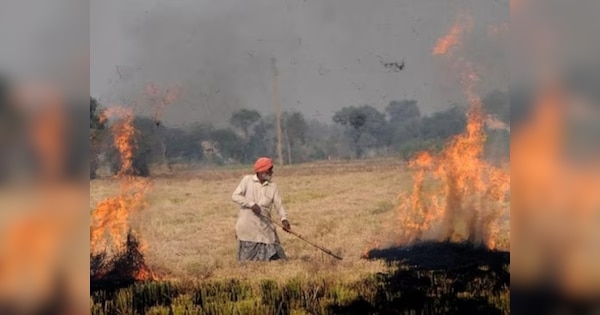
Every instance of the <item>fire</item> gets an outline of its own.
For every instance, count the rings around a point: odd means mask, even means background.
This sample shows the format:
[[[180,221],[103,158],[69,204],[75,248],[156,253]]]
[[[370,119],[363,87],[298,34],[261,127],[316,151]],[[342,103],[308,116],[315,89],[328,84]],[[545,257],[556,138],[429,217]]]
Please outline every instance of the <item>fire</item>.
[[[457,46],[461,43],[462,37],[465,32],[469,32],[473,26],[472,21],[469,15],[461,15],[459,18],[451,28],[447,34],[439,39],[438,40],[433,50],[433,55],[445,55],[453,48]]]
[[[118,196],[101,201],[97,206],[92,213],[92,217],[95,224],[90,231],[90,235],[92,252],[96,252],[101,249],[105,251],[111,249],[117,252],[122,250],[129,228],[128,220],[131,213],[141,210],[145,205],[145,196],[150,187],[149,182],[145,180],[128,177],[122,179],[120,184],[121,192]]]
[[[497,243],[498,221],[503,212],[508,207],[504,203],[509,187],[509,177],[508,173],[485,162],[483,158],[483,145],[485,140],[484,123],[480,102],[474,99],[468,114],[468,122],[465,132],[452,139],[440,154],[433,156],[428,153],[423,153],[409,163],[409,167],[415,170],[412,194],[400,206],[398,210],[402,231],[400,242],[404,245],[420,240],[452,241],[456,242],[467,241],[485,245],[490,248],[495,248]],[[425,189],[428,176],[433,180],[433,191],[428,193]]]
[[[467,113],[467,124],[464,132],[452,138],[439,154],[423,152],[410,162],[409,166],[414,172],[412,192],[409,197],[401,196],[401,204],[398,209],[399,222],[402,227],[398,240],[401,245],[408,245],[414,242],[427,240],[461,242],[466,241],[492,248],[497,246],[500,220],[503,214],[508,214],[507,194],[509,190],[510,179],[508,171],[497,167],[485,161],[483,156],[486,137],[485,127],[490,118],[484,113],[482,100],[474,89],[480,79],[473,65],[461,58],[457,58],[453,65],[461,75],[460,80],[464,88],[469,105]],[[460,44],[462,34],[473,26],[469,15],[463,15],[447,34],[439,40],[433,51],[433,55],[445,55],[451,48]]]
[[[125,111],[126,116],[120,121],[113,126],[114,144],[121,158],[121,167],[118,175],[133,174],[133,159],[136,146],[135,139],[136,131],[133,125],[133,115],[130,109],[129,111]]]
[[[124,251],[129,250],[126,246],[130,232],[129,221],[131,214],[140,211],[146,206],[145,197],[151,186],[151,182],[146,179],[133,176],[134,172],[133,164],[134,156],[137,146],[135,139],[137,132],[133,124],[133,114],[131,110],[115,107],[107,110],[102,118],[104,120],[111,116],[122,116],[112,127],[114,145],[120,154],[121,166],[117,175],[120,180],[120,194],[115,197],[109,198],[99,203],[92,213],[92,225],[90,231],[90,237],[91,253],[96,255],[100,253],[115,255]],[[146,265],[141,265],[139,269],[135,270],[137,279],[151,279],[156,278]]]

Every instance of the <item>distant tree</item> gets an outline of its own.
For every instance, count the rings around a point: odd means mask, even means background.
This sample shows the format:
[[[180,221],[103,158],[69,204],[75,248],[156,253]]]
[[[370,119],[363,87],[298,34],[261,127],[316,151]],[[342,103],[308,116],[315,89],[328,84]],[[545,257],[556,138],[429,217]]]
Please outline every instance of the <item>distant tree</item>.
[[[169,161],[174,161],[174,160],[190,162],[197,162],[202,160],[203,156],[203,150],[201,146],[201,141],[205,139],[198,139],[197,135],[189,131],[176,128],[167,128],[164,133],[166,148],[166,156]]]
[[[292,164],[293,160],[292,153],[297,144],[305,144],[306,133],[308,128],[308,126],[304,117],[300,112],[294,112],[292,113],[284,113],[283,118],[283,127],[284,137],[286,141],[287,146],[288,164]]]
[[[212,140],[211,136],[214,131],[216,130],[214,126],[211,124],[193,124],[189,129],[189,133],[192,138],[195,142],[199,143],[204,140]]]
[[[437,112],[429,116],[423,118],[421,126],[421,134],[424,139],[446,139],[452,136],[463,132],[467,121],[466,112],[464,108],[453,104],[451,108],[445,111]]]
[[[413,120],[420,117],[421,115],[420,111],[417,105],[417,101],[413,100],[404,100],[400,101],[391,101],[385,110],[389,116],[389,121],[393,124],[397,124],[402,123],[406,121]]]
[[[310,160],[336,159],[341,158],[349,158],[352,156],[354,149],[350,140],[344,127],[336,124],[326,123],[313,119],[312,119],[307,122],[308,128],[306,135],[306,147],[303,153],[305,159]]]
[[[211,132],[210,137],[215,143],[216,147],[224,159],[231,159],[241,161],[243,157],[244,151],[243,142],[233,130],[228,128],[226,129],[216,129]]]
[[[376,109],[368,105],[364,105],[359,107],[352,106],[342,108],[340,111],[336,112],[332,118],[334,122],[345,127],[353,143],[356,157],[359,158],[362,156],[363,148],[367,147],[379,144],[380,143],[360,143],[361,137],[369,136],[365,138],[378,140],[384,138],[386,127],[385,115],[381,113]]]
[[[254,110],[245,109],[241,109],[233,113],[230,119],[231,125],[239,129],[243,132],[245,140],[248,140],[250,135],[249,136],[250,127],[261,119],[260,113]]]
[[[277,143],[276,120],[276,116],[272,115],[262,119],[254,126],[252,134],[244,151],[244,157],[243,161],[246,163],[250,163],[260,156],[275,156]]]
[[[391,140],[391,144],[393,148],[397,148],[404,145],[408,142],[422,140],[423,124],[423,120],[420,118],[412,118],[412,119],[403,121],[403,122],[395,124],[391,124],[392,131]]]

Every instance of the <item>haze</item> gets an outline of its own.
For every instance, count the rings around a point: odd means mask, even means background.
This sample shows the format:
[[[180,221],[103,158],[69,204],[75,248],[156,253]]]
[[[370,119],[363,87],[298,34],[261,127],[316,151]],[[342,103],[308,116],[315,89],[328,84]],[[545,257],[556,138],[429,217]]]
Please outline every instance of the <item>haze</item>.
[[[179,99],[165,110],[163,119],[169,126],[199,122],[226,123],[232,111],[241,108],[253,108],[267,114],[272,112],[273,104],[271,89],[273,76],[270,60],[276,57],[279,74],[279,87],[283,110],[297,110],[312,118],[330,122],[333,113],[345,106],[369,104],[381,110],[392,100],[416,99],[423,114],[445,109],[452,103],[466,104],[459,78],[444,59],[430,54],[436,41],[448,31],[461,13],[470,13],[474,22],[473,31],[464,37],[464,48],[459,53],[476,66],[482,79],[477,89],[482,95],[495,89],[507,91],[508,83],[508,49],[504,39],[489,36],[489,28],[507,25],[509,18],[509,4],[507,0],[489,1],[472,0],[436,1],[380,0],[376,1],[346,0],[317,1],[313,0],[255,1],[229,0],[216,1],[116,0],[91,0],[91,94],[104,105],[131,104],[137,99],[136,112],[151,115],[156,109],[142,98],[145,83],[152,82],[162,88],[178,85],[184,90]],[[381,62],[402,62],[406,64],[402,71],[390,71]]]

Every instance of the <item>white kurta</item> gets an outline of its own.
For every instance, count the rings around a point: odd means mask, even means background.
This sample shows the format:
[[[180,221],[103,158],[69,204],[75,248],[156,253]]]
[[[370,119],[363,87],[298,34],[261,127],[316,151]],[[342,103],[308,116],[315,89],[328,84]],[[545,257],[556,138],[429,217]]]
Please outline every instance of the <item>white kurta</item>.
[[[240,207],[239,215],[236,225],[236,233],[239,240],[259,243],[272,244],[278,240],[275,231],[275,226],[270,222],[255,215],[251,209],[254,204],[258,204],[262,210],[262,214],[272,218],[272,209],[278,212],[281,221],[287,220],[287,214],[282,204],[281,196],[275,183],[268,181],[262,184],[256,175],[247,175],[241,181],[233,193],[232,198]]]

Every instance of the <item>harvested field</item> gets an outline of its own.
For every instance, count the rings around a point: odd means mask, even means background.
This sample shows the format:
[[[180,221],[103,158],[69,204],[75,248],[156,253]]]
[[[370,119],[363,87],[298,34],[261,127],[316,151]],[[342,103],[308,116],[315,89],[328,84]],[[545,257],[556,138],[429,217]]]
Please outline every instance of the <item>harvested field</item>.
[[[508,252],[482,250],[458,244],[427,244],[411,248],[373,249],[373,239],[380,239],[397,220],[398,193],[411,191],[412,175],[399,160],[371,160],[358,162],[332,162],[290,166],[275,169],[275,180],[280,187],[293,229],[307,238],[330,249],[345,258],[340,262],[281,230],[279,234],[290,261],[283,262],[239,264],[235,259],[237,250],[234,227],[238,209],[230,199],[232,191],[248,168],[178,169],[175,174],[156,174],[147,197],[147,206],[131,216],[129,224],[141,241],[145,262],[161,281],[101,285],[92,295],[93,301],[91,307],[93,314],[109,314],[113,312],[161,314],[350,314],[387,313],[464,313],[468,311],[503,314],[509,311],[509,265]],[[117,180],[103,178],[91,182],[91,208],[104,199],[118,194],[119,186]],[[498,250],[508,250],[508,212],[502,225],[503,241],[498,245]]]

